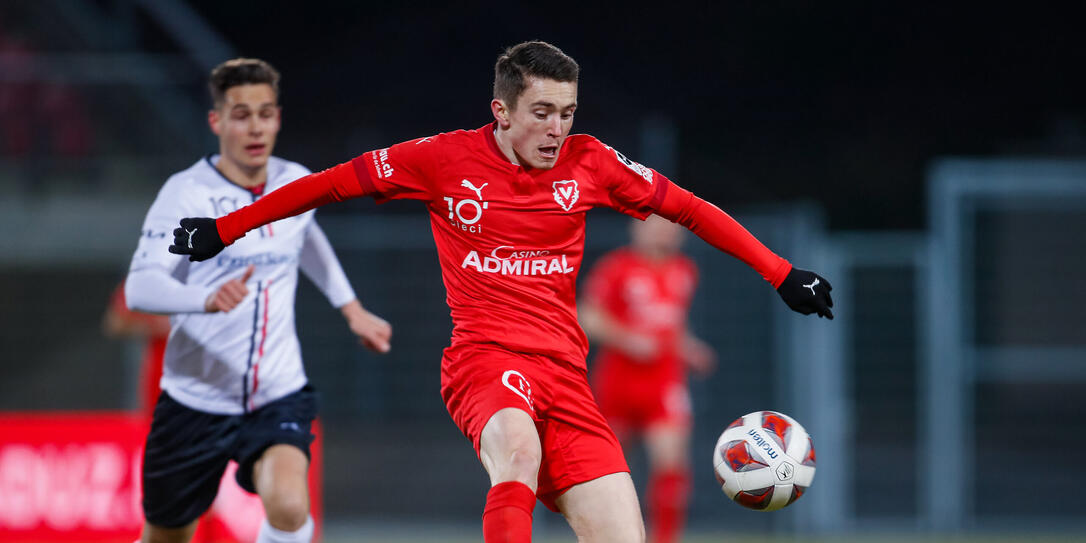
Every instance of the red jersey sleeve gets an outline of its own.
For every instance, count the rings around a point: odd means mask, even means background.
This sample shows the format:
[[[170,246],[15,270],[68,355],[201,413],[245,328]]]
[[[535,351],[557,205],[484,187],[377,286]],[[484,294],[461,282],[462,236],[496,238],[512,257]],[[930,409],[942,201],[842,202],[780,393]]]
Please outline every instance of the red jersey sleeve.
[[[603,205],[642,220],[657,210],[663,200],[669,183],[666,177],[652,169],[631,160],[615,149],[593,139],[590,143],[595,165],[595,176],[607,193],[602,199]]]
[[[793,267],[787,260],[775,254],[730,216],[714,205],[667,181],[670,186],[665,192],[665,199],[658,205],[656,213],[660,216],[684,226],[713,246],[739,259],[754,269],[777,289]]]
[[[221,240],[228,245],[242,237],[250,230],[277,220],[293,216],[328,203],[366,195],[372,193],[372,183],[369,187],[364,183],[363,176],[351,162],[346,162],[322,171],[305,176],[272,191],[251,204],[240,208],[216,220],[216,224]]]
[[[367,193],[371,193],[378,203],[395,199],[430,200],[432,184],[441,161],[441,136],[432,136],[400,143],[387,148],[367,152],[353,160],[360,181]]]
[[[438,136],[402,142],[389,148],[368,152],[350,161],[301,178],[269,193],[252,204],[241,208],[215,221],[220,237],[225,244],[231,244],[251,230],[264,224],[295,215],[331,202],[369,195],[379,202],[395,199],[428,199],[428,189],[439,161],[438,146],[434,141]]]

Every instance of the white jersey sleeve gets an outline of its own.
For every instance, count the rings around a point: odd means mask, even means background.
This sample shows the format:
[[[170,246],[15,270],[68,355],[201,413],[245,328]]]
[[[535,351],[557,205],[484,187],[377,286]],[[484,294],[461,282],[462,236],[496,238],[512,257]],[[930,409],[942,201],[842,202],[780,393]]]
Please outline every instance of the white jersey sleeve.
[[[305,234],[305,239],[300,255],[299,266],[304,273],[328,299],[332,306],[339,308],[355,299],[356,295],[331,245],[326,236],[314,219],[309,225]]]
[[[145,217],[138,245],[133,257],[125,285],[125,298],[129,308],[138,311],[167,314],[205,312],[205,300],[216,290],[213,286],[183,283],[177,277],[180,268],[187,263],[184,256],[170,253],[167,249],[173,241],[173,231],[182,217],[203,215],[205,210],[191,204],[192,195],[180,189],[185,185],[175,176],[163,186]]]

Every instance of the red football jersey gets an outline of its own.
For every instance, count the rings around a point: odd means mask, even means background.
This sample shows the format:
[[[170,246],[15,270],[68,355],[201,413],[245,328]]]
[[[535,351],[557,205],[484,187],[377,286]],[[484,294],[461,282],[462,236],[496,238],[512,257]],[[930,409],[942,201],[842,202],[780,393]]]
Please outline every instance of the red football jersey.
[[[586,281],[586,298],[607,313],[609,317],[627,329],[654,339],[659,350],[652,360],[632,360],[626,354],[614,349],[602,348],[597,361],[602,365],[617,365],[642,373],[675,379],[682,378],[681,349],[687,326],[687,316],[697,281],[697,267],[686,255],[678,254],[658,262],[651,261],[630,248],[621,248],[608,253],[593,268]]]
[[[475,130],[463,130],[409,141],[364,154],[353,161],[361,186],[379,202],[395,199],[416,199],[427,203],[453,323],[452,343],[494,343],[513,351],[548,355],[584,367],[588,342],[577,320],[575,282],[582,261],[586,211],[606,206],[643,220],[662,202],[669,180],[653,170],[636,163],[589,135],[571,135],[566,139],[555,166],[548,170],[525,168],[511,163],[501,152],[494,138],[494,123]]]

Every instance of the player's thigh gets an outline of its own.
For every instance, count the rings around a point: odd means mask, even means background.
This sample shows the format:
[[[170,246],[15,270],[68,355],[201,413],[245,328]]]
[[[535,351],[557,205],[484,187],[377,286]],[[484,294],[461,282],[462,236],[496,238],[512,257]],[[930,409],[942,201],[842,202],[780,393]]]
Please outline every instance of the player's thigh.
[[[575,532],[580,542],[603,543],[618,543],[641,542],[645,541],[645,530],[636,491],[629,473],[622,472],[608,475],[575,485],[556,499],[555,503]]]
[[[191,541],[196,529],[199,520],[190,522],[188,525],[176,528],[168,528],[147,523],[143,527],[140,540],[141,543],[186,543]]]
[[[541,428],[543,459],[539,474],[537,495],[542,503],[552,510],[558,510],[556,499],[570,488],[611,474],[629,471],[620,443],[597,406],[582,370],[577,367],[559,367],[551,381],[555,398],[547,412]]]
[[[164,393],[156,406],[154,417],[145,445],[142,466],[143,509],[146,521],[153,526],[174,529],[185,527],[200,517],[209,508],[217,493],[221,478],[230,457],[230,449],[239,432],[240,418],[235,416],[217,415],[194,410],[177,402]]]
[[[484,426],[480,436],[480,460],[490,477],[492,485],[509,481],[520,481],[536,491],[538,471],[542,456],[541,444],[536,423],[528,413],[520,408],[506,407],[495,412]]]
[[[655,469],[663,469],[683,467],[689,463],[689,445],[691,437],[690,425],[686,421],[678,420],[661,420],[650,425],[643,434],[644,441],[650,464]]]
[[[292,444],[276,444],[266,449],[260,457],[253,465],[253,481],[257,493],[263,497],[267,495],[276,495],[289,493],[303,496],[307,495],[307,472],[309,460],[305,453]]]
[[[244,490],[263,495],[256,482],[258,474],[257,465],[272,449],[281,450],[284,457],[277,462],[265,462],[272,470],[267,475],[279,473],[280,477],[267,477],[276,482],[282,477],[290,476],[292,481],[300,482],[304,491],[311,443],[314,439],[311,427],[317,412],[317,402],[315,393],[309,385],[302,389],[268,404],[245,416],[243,430],[239,436],[233,458],[238,461],[237,481]]]
[[[272,526],[285,531],[294,531],[302,527],[309,515],[309,502],[307,472],[309,460],[305,453],[292,444],[276,444],[266,449],[261,456],[253,465],[253,480],[257,493],[260,497],[268,520]]]
[[[175,528],[168,528],[154,525],[150,523],[145,523],[140,540],[141,543],[186,543],[191,541],[196,529],[198,521],[193,521],[187,525]]]
[[[545,412],[551,400],[550,360],[540,356],[513,352],[490,346],[462,345],[447,349],[442,364],[442,395],[452,420],[471,441],[493,484],[515,480],[526,484],[533,489],[537,488],[536,478],[542,457],[539,425],[541,420],[538,412]]]

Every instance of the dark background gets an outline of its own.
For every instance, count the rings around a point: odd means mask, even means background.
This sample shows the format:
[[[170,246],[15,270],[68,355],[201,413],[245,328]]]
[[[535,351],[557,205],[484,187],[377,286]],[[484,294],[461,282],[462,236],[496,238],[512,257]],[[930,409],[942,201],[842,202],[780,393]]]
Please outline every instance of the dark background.
[[[679,131],[678,170],[663,172],[721,206],[803,199],[816,200],[826,209],[831,229],[921,228],[926,166],[936,155],[1084,155],[1085,81],[1081,73],[1086,57],[1081,21],[1069,11],[1040,4],[981,4],[828,2],[650,3],[497,3],[485,5],[302,2],[272,3],[197,1],[192,3],[242,54],[265,58],[281,69],[285,126],[278,152],[319,169],[374,148],[440,131],[478,127],[488,122],[493,62],[503,48],[528,39],[550,40],[576,59],[583,68],[575,132],[589,132],[637,159],[640,150],[637,132],[646,115],[672,117]]]

